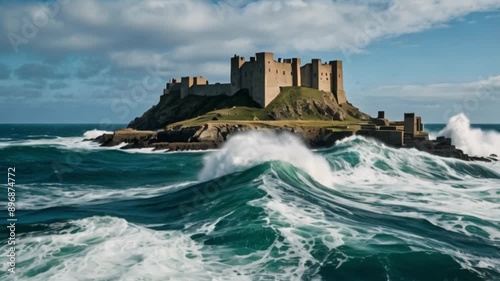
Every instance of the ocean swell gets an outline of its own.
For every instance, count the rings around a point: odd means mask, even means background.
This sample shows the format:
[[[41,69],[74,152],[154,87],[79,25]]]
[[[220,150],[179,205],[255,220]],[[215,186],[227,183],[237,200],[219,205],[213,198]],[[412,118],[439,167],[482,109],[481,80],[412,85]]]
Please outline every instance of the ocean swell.
[[[18,165],[19,218],[18,273],[13,280],[166,280],[286,280],[499,280],[500,273],[500,166],[495,163],[477,163],[439,157],[412,149],[396,149],[363,137],[346,138],[332,148],[311,151],[295,136],[266,132],[248,132],[231,137],[221,150],[197,153],[121,153],[113,151],[86,151],[79,153],[80,161],[64,174],[61,182],[46,168],[48,159],[65,160],[66,146],[36,146],[0,150],[7,160],[28,159]],[[6,264],[1,265],[0,279],[6,279]],[[0,250],[6,252],[6,243],[2,243]]]

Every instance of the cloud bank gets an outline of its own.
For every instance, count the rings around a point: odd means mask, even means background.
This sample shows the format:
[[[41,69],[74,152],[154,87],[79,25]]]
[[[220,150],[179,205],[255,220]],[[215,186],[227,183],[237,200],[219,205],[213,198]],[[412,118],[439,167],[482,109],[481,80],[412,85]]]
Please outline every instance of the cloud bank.
[[[471,13],[500,8],[500,2],[496,0],[459,1],[453,0],[421,0],[417,1],[395,0],[339,0],[335,1],[315,0],[259,0],[255,1],[239,0],[146,0],[142,1],[124,0],[95,1],[55,0],[47,2],[29,1],[0,1],[0,24],[4,40],[0,40],[0,57],[9,58],[10,64],[0,64],[0,87],[15,93],[0,97],[5,100],[15,96],[15,102],[21,97],[49,97],[51,102],[58,101],[57,97],[63,97],[62,101],[68,101],[68,95],[73,95],[76,101],[88,99],[107,102],[122,96],[124,91],[141,82],[151,68],[166,81],[170,77],[189,75],[203,75],[212,80],[227,81],[229,69],[228,58],[236,53],[246,56],[252,55],[256,51],[273,51],[281,55],[307,56],[311,54],[341,52],[346,56],[364,51],[366,47],[378,41],[406,34],[420,32],[445,25],[452,20],[461,18]],[[475,85],[441,85],[388,87],[379,91],[386,94],[404,89],[407,96],[416,95],[425,88],[426,93],[465,92]],[[154,89],[143,102],[150,103],[157,100],[162,89]],[[29,85],[38,91],[21,94],[24,85]],[[56,91],[41,95],[39,91]]]

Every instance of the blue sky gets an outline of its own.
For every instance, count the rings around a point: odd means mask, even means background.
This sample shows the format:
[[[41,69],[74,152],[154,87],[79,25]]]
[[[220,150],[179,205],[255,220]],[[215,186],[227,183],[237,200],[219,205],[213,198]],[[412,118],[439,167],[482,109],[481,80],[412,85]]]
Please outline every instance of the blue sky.
[[[317,0],[257,1],[236,0],[220,1],[197,0],[95,1],[59,0],[55,1],[0,1],[0,14],[3,38],[0,42],[0,123],[34,122],[65,123],[127,123],[157,102],[168,79],[188,75],[203,75],[213,82],[226,82],[229,78],[229,59],[234,53],[248,57],[259,51],[273,51],[276,57],[302,57],[304,62],[314,58],[326,60],[339,59],[344,60],[345,84],[348,100],[372,116],[383,108],[391,119],[401,119],[404,112],[416,112],[428,123],[444,123],[453,115],[464,112],[474,123],[500,123],[500,0],[459,1],[453,0],[421,0],[417,1],[383,0],[322,1]]]

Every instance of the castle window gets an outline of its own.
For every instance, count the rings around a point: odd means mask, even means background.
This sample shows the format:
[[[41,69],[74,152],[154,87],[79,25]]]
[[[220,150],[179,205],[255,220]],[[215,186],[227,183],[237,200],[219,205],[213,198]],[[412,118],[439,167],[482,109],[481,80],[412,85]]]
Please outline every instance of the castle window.
[[[271,72],[271,68],[269,68],[269,72]]]
[[[278,70],[276,70],[276,74],[278,74]]]
[[[285,75],[285,71],[283,71],[283,75]]]
[[[268,61],[268,64],[270,64],[270,61]]]

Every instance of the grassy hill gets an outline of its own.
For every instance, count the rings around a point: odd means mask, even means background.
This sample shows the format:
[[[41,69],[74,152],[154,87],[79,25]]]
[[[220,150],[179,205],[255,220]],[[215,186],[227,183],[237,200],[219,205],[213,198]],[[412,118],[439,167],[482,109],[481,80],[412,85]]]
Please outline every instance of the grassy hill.
[[[283,87],[280,93],[266,108],[262,108],[252,100],[247,91],[241,91],[232,96],[216,96],[212,97],[198,96],[191,96],[181,99],[179,93],[172,93],[161,97],[160,102],[149,110],[141,117],[134,120],[129,124],[130,128],[145,130],[156,130],[172,124],[186,126],[201,125],[207,122],[228,121],[255,121],[290,120],[321,121],[344,121],[351,123],[362,120],[367,120],[371,118],[350,104],[338,105],[332,94],[314,89],[302,87]]]

